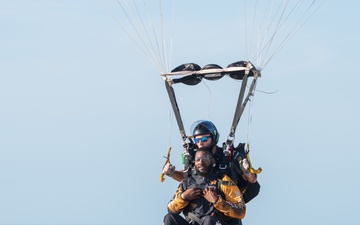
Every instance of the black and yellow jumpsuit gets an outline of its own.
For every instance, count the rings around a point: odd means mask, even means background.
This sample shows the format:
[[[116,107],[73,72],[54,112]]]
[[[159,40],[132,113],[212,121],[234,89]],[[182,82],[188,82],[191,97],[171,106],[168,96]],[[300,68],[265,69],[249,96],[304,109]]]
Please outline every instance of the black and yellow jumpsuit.
[[[240,191],[236,184],[226,175],[225,175],[219,180],[218,175],[215,171],[205,178],[194,173],[189,176],[187,184],[187,188],[199,188],[203,189],[211,186],[217,190],[218,200],[215,204],[210,203],[203,197],[189,201],[182,200],[181,194],[186,190],[183,181],[179,186],[173,198],[168,205],[168,213],[164,219],[164,225],[173,225],[177,224],[179,225],[196,224],[207,225],[219,224],[219,223],[223,225],[232,224],[232,221],[238,221],[243,218],[244,218],[246,210],[246,206]],[[187,221],[179,215],[182,211],[187,219]],[[190,220],[194,222],[189,223]]]

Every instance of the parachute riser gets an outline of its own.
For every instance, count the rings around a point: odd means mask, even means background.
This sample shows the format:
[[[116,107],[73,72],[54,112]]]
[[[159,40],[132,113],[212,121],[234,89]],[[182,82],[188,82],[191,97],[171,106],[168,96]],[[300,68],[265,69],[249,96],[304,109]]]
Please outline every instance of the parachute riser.
[[[233,147],[235,138],[235,134],[236,128],[243,112],[246,106],[248,101],[250,101],[251,96],[253,96],[255,89],[256,82],[258,77],[256,74],[253,79],[250,87],[246,97],[242,103],[242,98],[244,94],[240,93],[245,90],[243,90],[243,84],[240,91],[237,107],[234,116],[234,118],[232,126],[230,130],[230,132],[226,141],[224,144],[224,154],[228,154],[230,153],[230,149]],[[262,169],[260,167],[256,170],[252,167],[249,154],[249,144],[246,144],[246,150],[245,148],[246,157],[249,162],[250,166],[250,172],[254,174],[258,174],[261,173]]]
[[[247,74],[245,74],[240,90],[237,105],[235,111],[232,125],[228,136],[228,140],[226,141],[229,141],[235,138],[235,132],[238,124],[243,112],[246,107],[247,104],[251,97],[252,96],[254,95],[255,87],[257,80],[260,74],[255,73],[254,77],[251,84],[248,92],[244,100],[245,91],[247,83]]]
[[[187,184],[189,165],[190,149],[193,148],[193,142],[191,138],[187,137],[187,136],[185,132],[179,108],[176,99],[174,90],[172,86],[171,85],[171,80],[166,79],[165,82],[166,89],[169,97],[174,114],[176,118],[180,133],[183,142],[184,154],[184,169],[183,173],[185,182],[184,181],[185,185]]]
[[[253,68],[252,64],[249,62],[247,62],[246,67],[246,68],[242,81],[238,98],[237,104],[235,110],[234,116],[232,124],[228,138],[228,142],[229,141],[229,137],[234,138],[236,129],[242,113],[242,110],[241,110],[244,104],[244,102],[246,106],[246,101],[243,102],[244,97],[247,84],[248,76],[251,68],[252,69]]]
[[[246,99],[244,99],[248,78],[249,72],[252,67],[252,65],[249,61],[247,64],[247,68],[244,75],[240,89],[239,95],[236,107],[232,124],[229,134],[226,141],[224,142],[223,147],[223,152],[227,159],[231,162],[232,152],[231,152],[234,146],[235,136],[236,129],[241,117],[244,110],[246,106],[248,101],[250,101],[251,96],[253,96],[255,89],[256,82],[258,77],[262,76],[261,75],[260,71],[256,70],[257,71],[253,71],[254,75],[253,79],[248,92],[245,98]],[[261,172],[261,168],[257,169],[259,170],[254,170],[250,164],[250,170],[252,173],[256,173],[256,174]],[[248,152],[249,151],[246,151],[246,157],[249,161],[249,164],[250,162],[250,158]],[[248,143],[247,145],[247,149],[248,149]]]

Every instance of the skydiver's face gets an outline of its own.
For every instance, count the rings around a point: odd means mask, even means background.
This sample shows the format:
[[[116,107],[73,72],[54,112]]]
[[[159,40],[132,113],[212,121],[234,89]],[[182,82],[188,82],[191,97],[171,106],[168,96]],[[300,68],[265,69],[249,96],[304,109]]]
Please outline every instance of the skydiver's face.
[[[198,174],[204,176],[209,174],[212,170],[212,166],[214,162],[214,160],[210,152],[206,151],[197,151],[195,155],[195,168]]]
[[[208,147],[212,143],[212,139],[210,135],[206,134],[204,135],[199,135],[194,137],[194,139],[198,148],[204,147]]]

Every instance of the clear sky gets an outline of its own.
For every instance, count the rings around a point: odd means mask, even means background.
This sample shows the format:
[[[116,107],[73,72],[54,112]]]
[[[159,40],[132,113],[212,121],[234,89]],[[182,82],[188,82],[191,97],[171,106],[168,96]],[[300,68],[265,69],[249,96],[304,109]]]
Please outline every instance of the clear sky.
[[[0,224],[150,224],[161,224],[166,211],[166,204],[172,197],[178,184],[168,177],[162,184],[159,177],[168,146],[172,146],[171,162],[181,169],[181,141],[160,72],[128,37],[113,17],[121,18],[121,10],[112,10],[117,1],[50,1],[0,0]],[[358,143],[360,123],[359,76],[356,68],[359,62],[359,1],[336,1],[328,0],[305,25],[265,67],[259,82],[253,104],[252,122],[248,128],[246,114],[238,127],[236,142],[244,142],[250,133],[252,161],[255,167],[262,166],[263,172],[258,176],[261,187],[260,195],[248,204],[244,225],[340,225],[359,225],[360,221],[358,210],[360,182],[358,178],[360,153]],[[172,62],[172,68],[186,62],[195,62],[202,66],[208,63],[216,63],[224,67],[233,62],[244,59],[242,40],[238,39],[242,31],[237,26],[241,7],[233,1],[187,1],[175,8]],[[224,141],[229,131],[240,84],[226,77],[219,81],[193,87],[174,86],[187,133],[193,121],[199,119],[210,119],[216,124],[221,134],[220,140]]]

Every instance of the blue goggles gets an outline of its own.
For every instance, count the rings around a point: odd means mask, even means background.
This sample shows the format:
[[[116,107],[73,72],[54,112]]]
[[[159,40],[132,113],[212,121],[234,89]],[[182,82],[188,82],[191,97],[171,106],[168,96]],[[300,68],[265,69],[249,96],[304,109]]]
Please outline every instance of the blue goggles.
[[[212,137],[209,136],[204,136],[200,138],[194,138],[195,143],[199,143],[200,141],[203,142],[209,141],[207,140]]]

